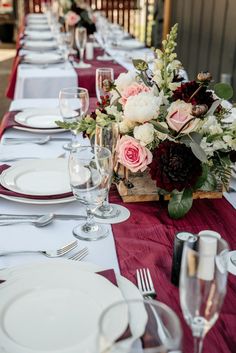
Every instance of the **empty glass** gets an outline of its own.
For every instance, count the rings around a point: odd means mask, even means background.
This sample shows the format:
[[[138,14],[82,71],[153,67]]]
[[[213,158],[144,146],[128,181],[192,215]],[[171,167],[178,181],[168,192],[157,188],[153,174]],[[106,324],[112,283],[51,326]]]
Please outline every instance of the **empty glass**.
[[[227,277],[227,265],[228,245],[225,241],[214,236],[206,235],[201,235],[198,239],[196,249],[193,249],[193,243],[185,242],[182,258],[180,281],[180,301],[184,317],[191,329],[194,339],[194,352],[199,353],[202,351],[203,339],[207,333],[215,323],[218,317],[226,293]]]
[[[99,347],[98,352],[115,353],[165,353],[169,351],[174,351],[177,353],[181,346],[182,332],[179,320],[175,313],[166,305],[157,301],[149,300],[127,300],[127,301],[115,303],[104,311],[99,321],[99,335],[98,339]]]
[[[87,29],[83,27],[77,27],[75,31],[75,38],[77,49],[79,50],[80,58],[80,62],[78,63],[74,62],[74,67],[79,68],[87,68],[91,67],[91,65],[84,62],[84,54],[87,41]]]
[[[112,171],[112,163],[111,152],[105,148],[96,146],[94,147],[88,146],[82,147],[72,149],[69,158],[69,168],[70,182],[73,193],[77,200],[86,205],[87,215],[87,220],[85,224],[80,225],[80,224],[73,229],[73,235],[77,238],[90,241],[105,238],[108,234],[108,227],[104,225],[95,223],[93,213],[96,208],[101,205],[107,195],[109,182]]]
[[[106,92],[106,90],[104,86],[104,80],[114,81],[114,70],[111,68],[97,68],[96,71],[96,93],[98,101],[101,102],[101,97],[106,96],[106,95],[110,96],[110,92]]]
[[[84,88],[80,87],[71,87],[69,88],[65,88],[60,91],[59,96],[59,105],[61,114],[64,121],[70,123],[74,123],[81,120],[84,114],[88,111],[89,105],[89,97],[88,90]],[[79,145],[78,137],[76,129],[71,128],[72,135],[72,139],[71,143],[63,145],[63,149],[70,150]]]

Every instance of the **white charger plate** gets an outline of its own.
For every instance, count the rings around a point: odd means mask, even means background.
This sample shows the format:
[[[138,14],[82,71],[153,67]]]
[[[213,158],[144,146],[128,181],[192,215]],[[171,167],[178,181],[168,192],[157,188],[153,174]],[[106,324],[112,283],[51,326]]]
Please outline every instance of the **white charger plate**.
[[[20,193],[33,196],[51,196],[71,192],[68,170],[68,163],[66,159],[60,158],[52,159],[24,160],[16,162],[3,172],[0,177],[0,181],[1,185],[9,190]]]
[[[25,40],[24,47],[25,49],[34,50],[42,50],[51,49],[49,50],[55,49],[57,48],[57,44],[56,41],[52,40],[53,41],[37,41],[27,40],[26,42]]]
[[[22,126],[13,126],[13,129],[35,133],[44,133],[42,134],[48,133],[52,134],[55,133],[59,133],[64,132],[67,130],[60,128],[46,129],[42,129],[30,128]]]
[[[75,197],[73,196],[63,198],[53,199],[42,199],[44,200],[36,199],[32,199],[24,197],[17,197],[0,194],[0,198],[1,197],[7,200],[11,201],[25,204],[40,205],[46,205],[59,204],[72,202],[76,201]]]
[[[14,120],[18,123],[24,126],[32,128],[47,129],[54,129],[54,128],[58,129],[58,127],[56,123],[55,122],[56,120],[63,121],[63,120],[59,111],[59,109],[40,109],[34,108],[36,109],[28,109],[21,112],[15,115]]]
[[[124,288],[122,292],[105,278],[94,273],[99,268],[95,265],[87,264],[66,260],[56,261],[10,269],[6,278],[2,271],[1,275],[8,281],[1,286],[1,296],[0,311],[1,315],[0,328],[1,345],[6,352],[21,353],[35,352],[39,353],[60,352],[75,353],[84,349],[87,351],[95,345],[98,320],[102,311],[108,306],[123,299],[122,293],[128,293],[125,298],[141,299],[141,295],[135,286],[121,276],[117,276],[118,285]],[[127,323],[126,311],[120,313],[120,329],[123,333]]]
[[[115,46],[114,45],[114,49],[127,50],[132,50],[144,48],[145,46],[144,44],[135,40],[134,41],[132,40],[125,40],[123,41]]]

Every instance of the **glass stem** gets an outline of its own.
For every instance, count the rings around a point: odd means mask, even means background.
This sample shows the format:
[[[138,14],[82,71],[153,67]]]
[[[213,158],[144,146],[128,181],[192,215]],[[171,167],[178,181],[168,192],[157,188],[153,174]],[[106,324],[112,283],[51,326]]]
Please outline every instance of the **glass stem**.
[[[73,147],[77,147],[81,144],[79,144],[78,135],[76,132],[77,131],[71,130],[72,134],[72,145]]]
[[[202,352],[203,344],[203,338],[201,337],[194,337],[194,353],[200,353]]]
[[[84,63],[84,48],[81,48],[80,51],[80,62],[83,63]]]
[[[94,232],[92,231],[96,231],[98,230],[98,226],[94,221],[94,216],[89,206],[87,206],[86,209],[87,215],[86,213],[87,217],[86,223],[82,226],[83,231],[87,233]]]

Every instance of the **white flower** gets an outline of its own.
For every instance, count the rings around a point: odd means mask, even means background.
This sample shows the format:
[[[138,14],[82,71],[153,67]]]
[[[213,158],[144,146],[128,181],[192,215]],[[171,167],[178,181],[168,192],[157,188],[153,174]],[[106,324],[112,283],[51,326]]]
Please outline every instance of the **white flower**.
[[[224,134],[223,139],[227,144],[228,146],[234,150],[236,150],[236,138],[234,138],[230,135],[225,135]]]
[[[122,112],[120,112],[118,111],[116,106],[114,105],[110,105],[112,106],[106,107],[106,112],[111,115],[114,115],[117,119],[119,121],[123,120],[122,119]]]
[[[178,60],[173,60],[169,65],[170,69],[172,70],[176,70],[182,67],[181,62]]]
[[[202,127],[202,131],[203,133],[207,133],[211,135],[219,134],[223,133],[223,131],[220,124],[217,121],[216,117],[214,116],[208,116]]]
[[[130,96],[127,100],[124,110],[124,118],[128,120],[140,123],[143,123],[149,121],[157,116],[162,100],[161,98],[155,96],[149,92],[143,92],[135,96]]]
[[[129,86],[136,82],[136,75],[134,71],[129,71],[126,73],[121,73],[117,79],[115,81],[115,85],[116,85],[119,92],[121,93]]]
[[[127,120],[124,120],[119,123],[119,130],[121,134],[126,134],[132,131],[136,125],[136,122],[131,121]]]
[[[147,123],[142,125],[134,127],[134,135],[135,139],[139,140],[141,145],[144,146],[145,146],[150,143],[154,140],[154,132],[155,130],[153,125],[149,123]]]

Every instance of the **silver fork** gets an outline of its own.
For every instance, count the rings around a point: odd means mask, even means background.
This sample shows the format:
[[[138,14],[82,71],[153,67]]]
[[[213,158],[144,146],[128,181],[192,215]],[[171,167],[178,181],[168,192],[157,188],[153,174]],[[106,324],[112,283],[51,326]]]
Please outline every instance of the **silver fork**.
[[[156,292],[154,288],[153,282],[151,277],[149,269],[142,268],[144,269],[137,269],[136,272],[138,286],[139,290],[145,299],[146,298],[155,298],[156,296]]]
[[[87,256],[89,252],[88,253],[88,248],[86,247],[82,249],[73,255],[68,258],[69,260],[80,261]]]
[[[64,255],[71,251],[77,247],[77,240],[74,241],[69,243],[65,245],[58,249],[54,250],[22,250],[10,251],[6,251],[0,252],[0,256],[4,256],[13,254],[22,253],[39,253],[44,255],[48,257],[59,257]]]

